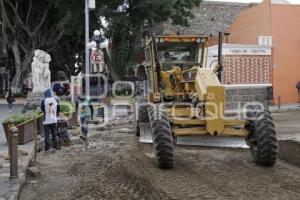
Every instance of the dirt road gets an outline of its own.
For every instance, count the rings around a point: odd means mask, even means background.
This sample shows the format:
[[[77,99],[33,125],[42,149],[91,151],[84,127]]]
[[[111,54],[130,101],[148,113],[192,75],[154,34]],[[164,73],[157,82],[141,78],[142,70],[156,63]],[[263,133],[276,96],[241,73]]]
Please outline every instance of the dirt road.
[[[273,168],[265,168],[254,165],[248,150],[242,149],[237,149],[186,147],[176,147],[176,168],[172,170],[160,170],[154,166],[152,146],[140,144],[132,133],[121,133],[122,128],[132,128],[131,125],[118,125],[113,128],[109,128],[104,131],[98,131],[97,135],[93,137],[90,149],[85,150],[80,143],[52,154],[39,153],[37,166],[41,172],[41,176],[34,178],[29,178],[20,196],[20,200],[45,199],[135,199],[235,199],[300,199],[300,168],[279,160]]]

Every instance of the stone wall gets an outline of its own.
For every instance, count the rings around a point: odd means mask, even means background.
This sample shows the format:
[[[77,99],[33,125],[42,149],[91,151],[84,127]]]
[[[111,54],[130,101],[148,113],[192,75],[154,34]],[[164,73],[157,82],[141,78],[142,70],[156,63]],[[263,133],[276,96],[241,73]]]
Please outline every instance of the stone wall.
[[[156,25],[154,29],[153,28],[154,33],[159,34],[177,34],[178,32],[181,34],[188,34],[212,36],[217,36],[219,31],[226,32],[229,28],[229,27],[242,10],[247,9],[257,4],[235,3],[221,2],[217,2],[203,1],[198,8],[193,9],[194,18],[190,22],[190,27],[175,26],[170,23],[172,22],[166,22]]]
[[[272,88],[263,86],[261,87],[239,87],[226,87],[226,109],[229,110],[238,108],[238,104],[244,105],[245,103],[256,102],[260,102],[265,105],[271,105],[272,103]]]

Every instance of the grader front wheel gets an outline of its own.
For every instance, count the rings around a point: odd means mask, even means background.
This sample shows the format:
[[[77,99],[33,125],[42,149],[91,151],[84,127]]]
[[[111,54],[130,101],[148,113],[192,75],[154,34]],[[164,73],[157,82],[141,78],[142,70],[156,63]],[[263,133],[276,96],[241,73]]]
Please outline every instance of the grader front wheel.
[[[249,143],[252,156],[257,164],[263,166],[272,166],[275,164],[277,157],[277,153],[278,147],[275,128],[274,122],[268,107],[264,107],[264,112],[255,111],[251,112],[251,116],[254,120],[251,121],[251,130],[252,132],[247,141]]]
[[[150,111],[150,115],[152,126],[153,141],[155,153],[155,159],[156,165],[160,168],[168,169],[169,168],[173,168],[175,165],[175,151],[173,142],[173,138],[172,134],[171,127],[166,114],[163,109],[158,107]]]

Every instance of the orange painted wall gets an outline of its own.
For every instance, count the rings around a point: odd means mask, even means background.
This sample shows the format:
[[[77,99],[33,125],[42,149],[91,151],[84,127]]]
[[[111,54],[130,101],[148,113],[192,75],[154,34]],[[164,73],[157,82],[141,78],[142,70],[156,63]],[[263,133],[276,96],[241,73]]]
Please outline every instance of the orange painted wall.
[[[231,35],[229,39],[230,43],[249,44],[258,44],[258,38],[260,35],[273,36],[272,64],[271,62],[272,70],[272,79],[274,98],[274,103],[278,105],[278,97],[280,97],[282,103],[295,103],[299,101],[298,93],[295,87],[298,81],[300,81],[300,5],[294,5],[270,4],[270,0],[266,0],[258,5],[247,10],[242,11],[230,28],[229,31]]]
[[[230,34],[229,39],[229,43],[244,44],[258,44],[258,34],[261,35],[270,35],[271,33],[271,27],[270,0],[265,0],[265,1],[249,9],[242,11],[231,26],[229,30]]]
[[[298,81],[300,81],[300,6],[296,5],[277,5],[273,4],[271,12],[272,16],[272,25],[273,47],[273,75],[274,99],[277,104],[278,96],[280,96],[282,103],[294,103],[299,101],[298,93],[295,87]]]

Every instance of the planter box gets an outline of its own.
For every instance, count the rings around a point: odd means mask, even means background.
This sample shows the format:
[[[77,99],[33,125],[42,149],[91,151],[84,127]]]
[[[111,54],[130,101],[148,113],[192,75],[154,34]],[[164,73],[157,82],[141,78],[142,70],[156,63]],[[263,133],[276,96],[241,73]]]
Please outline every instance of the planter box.
[[[77,112],[73,112],[71,113],[65,113],[65,114],[69,119],[68,120],[70,121],[68,121],[70,129],[71,128],[75,126],[79,124],[78,123]]]
[[[16,126],[18,130],[18,144],[24,144],[34,139],[34,136],[37,134],[36,121],[35,119],[32,119],[28,121],[21,124],[17,125]],[[10,124],[3,124],[3,126],[5,133],[7,141],[9,141],[10,132],[9,127],[10,129]]]
[[[71,112],[71,116],[69,120],[69,126],[72,127],[78,125],[78,116],[77,112],[73,112],[72,114]]]
[[[36,122],[37,134],[39,135],[43,135],[44,131],[44,127],[43,123],[44,115],[43,114],[41,115],[36,118]]]
[[[7,145],[9,141],[9,137],[8,137],[10,125],[7,123],[2,123],[2,124],[6,138],[7,142]]]

